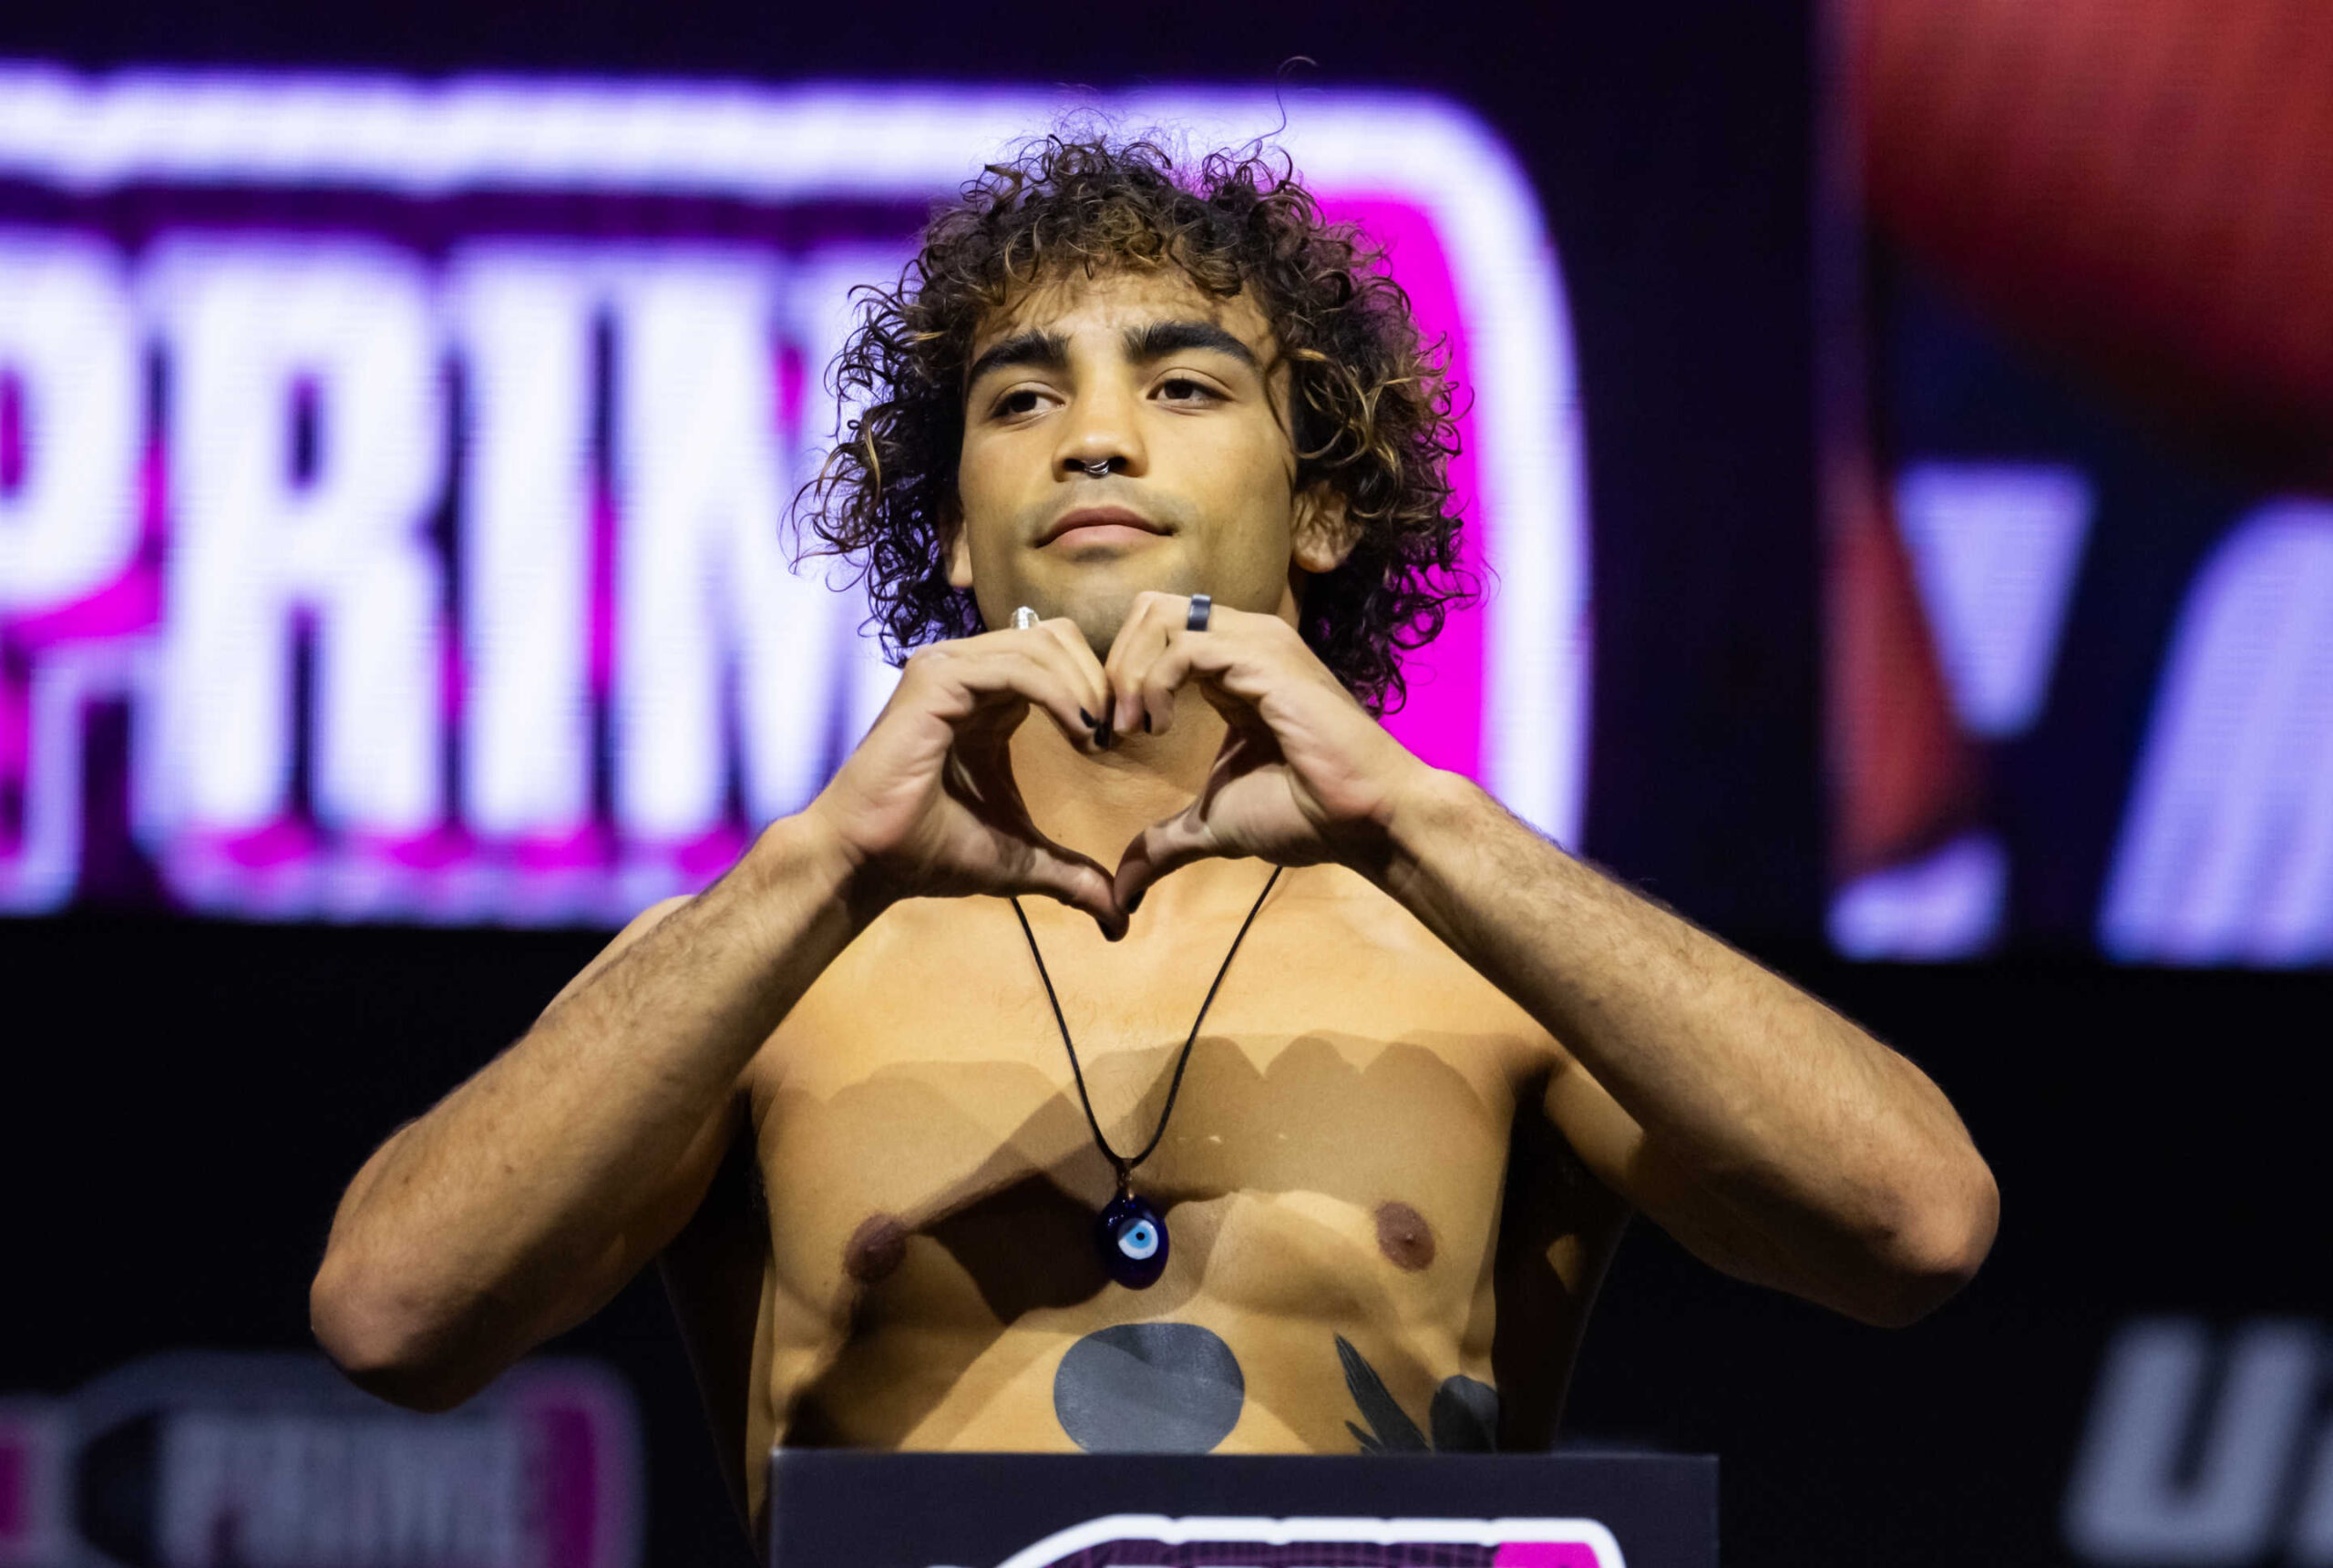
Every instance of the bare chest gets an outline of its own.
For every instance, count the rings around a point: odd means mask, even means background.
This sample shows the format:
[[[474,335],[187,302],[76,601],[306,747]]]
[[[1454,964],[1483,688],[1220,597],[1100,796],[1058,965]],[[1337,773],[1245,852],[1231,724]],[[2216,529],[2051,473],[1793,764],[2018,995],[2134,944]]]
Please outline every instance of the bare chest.
[[[1173,1244],[1187,1255],[1163,1282],[1267,1312],[1318,1296],[1323,1278],[1356,1281],[1463,1316],[1490,1255],[1518,1081],[1531,1065],[1506,1020],[1398,955],[1359,953],[1329,967],[1300,944],[1256,943],[1209,1011],[1167,1111],[1185,1035],[1208,976],[1179,962],[1055,975],[1085,1082],[1084,1095],[1024,946],[980,946],[943,968],[920,960],[850,972],[796,1019],[754,1076],[755,1126],[769,1204],[776,1285],[811,1321],[837,1327],[873,1305],[933,1320],[1012,1324],[1036,1310],[1108,1312],[1091,1228],[1115,1182],[1085,1111],[1115,1151],[1129,1158],[1157,1139],[1135,1177],[1137,1189],[1167,1215]]]

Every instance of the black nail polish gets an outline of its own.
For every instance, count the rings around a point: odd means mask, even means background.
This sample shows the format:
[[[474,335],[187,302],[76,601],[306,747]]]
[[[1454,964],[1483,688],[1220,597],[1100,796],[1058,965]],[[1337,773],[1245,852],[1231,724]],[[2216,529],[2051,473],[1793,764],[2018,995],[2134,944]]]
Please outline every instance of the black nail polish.
[[[1095,727],[1096,722],[1093,716],[1081,707],[1078,711],[1081,720],[1090,730]]]
[[[1142,712],[1142,728],[1146,733],[1151,733],[1152,729],[1151,718],[1146,708]]]
[[[1125,907],[1129,917],[1137,912],[1146,893],[1146,887],[1136,891]]]

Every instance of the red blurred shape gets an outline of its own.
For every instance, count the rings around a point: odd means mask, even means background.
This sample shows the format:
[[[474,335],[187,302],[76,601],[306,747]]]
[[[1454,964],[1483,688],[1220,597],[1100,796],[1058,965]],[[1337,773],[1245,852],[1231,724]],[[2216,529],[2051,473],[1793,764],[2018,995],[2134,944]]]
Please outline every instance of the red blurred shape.
[[[1865,117],[1868,204],[1879,224],[2007,327],[2112,384],[2271,484],[2333,483],[2333,6],[2323,0],[1863,0],[1854,46]]]

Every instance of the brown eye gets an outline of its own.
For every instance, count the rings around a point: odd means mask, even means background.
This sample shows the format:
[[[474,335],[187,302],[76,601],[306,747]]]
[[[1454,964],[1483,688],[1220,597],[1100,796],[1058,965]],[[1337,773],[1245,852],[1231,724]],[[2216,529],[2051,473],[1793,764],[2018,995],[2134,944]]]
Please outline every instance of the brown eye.
[[[1183,377],[1174,377],[1161,384],[1160,390],[1162,397],[1168,401],[1197,402],[1215,396],[1214,391],[1197,381]]]
[[[1015,416],[1033,412],[1038,404],[1038,394],[1033,389],[1022,389],[1006,394],[996,405],[995,413],[1001,416]]]

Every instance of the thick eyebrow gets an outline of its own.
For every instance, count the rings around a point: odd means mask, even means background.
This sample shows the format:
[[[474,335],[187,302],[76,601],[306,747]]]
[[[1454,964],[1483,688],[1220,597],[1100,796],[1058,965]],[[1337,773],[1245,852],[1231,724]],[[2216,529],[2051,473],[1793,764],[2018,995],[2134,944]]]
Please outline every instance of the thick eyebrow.
[[[1064,334],[1028,330],[1004,339],[980,355],[970,366],[964,384],[967,393],[984,375],[1002,367],[1028,366],[1059,373],[1067,371],[1069,357],[1068,340]]]
[[[1253,370],[1260,370],[1254,352],[1242,341],[1226,330],[1211,323],[1195,318],[1154,322],[1139,328],[1129,328],[1125,335],[1124,345],[1128,357],[1138,364],[1146,364],[1189,350],[1213,351],[1228,355]]]

